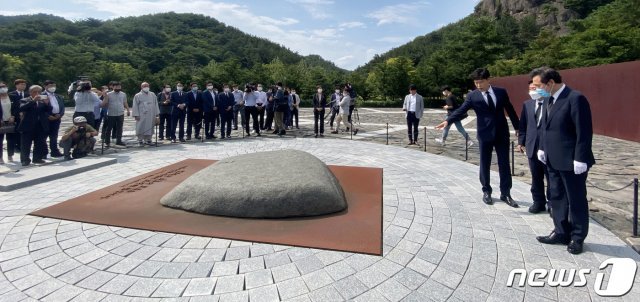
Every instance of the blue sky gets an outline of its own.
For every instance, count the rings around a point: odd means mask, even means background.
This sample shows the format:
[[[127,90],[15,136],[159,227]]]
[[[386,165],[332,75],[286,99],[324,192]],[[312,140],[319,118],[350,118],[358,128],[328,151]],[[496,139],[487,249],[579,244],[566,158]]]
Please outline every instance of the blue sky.
[[[430,0],[426,1],[398,0],[369,1],[365,0],[340,1],[336,0],[290,0],[262,1],[252,0],[240,1],[192,0],[188,1],[170,0],[74,0],[40,1],[24,0],[18,1],[0,0],[1,14],[6,15],[45,13],[61,16],[71,20],[77,20],[86,18],[109,19],[126,16],[133,16],[172,11],[179,13],[197,13],[213,17],[224,23],[256,36],[262,37],[283,45],[303,55],[317,54],[343,68],[351,70],[366,63],[376,54],[380,54],[448,24],[456,21],[470,14],[479,0]]]

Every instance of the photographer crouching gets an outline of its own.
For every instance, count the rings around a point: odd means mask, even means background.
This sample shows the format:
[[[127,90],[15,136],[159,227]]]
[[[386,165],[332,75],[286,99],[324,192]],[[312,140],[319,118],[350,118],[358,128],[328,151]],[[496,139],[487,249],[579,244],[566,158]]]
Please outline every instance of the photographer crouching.
[[[92,152],[96,141],[97,140],[93,137],[98,135],[98,133],[92,126],[87,124],[87,119],[83,116],[78,116],[73,119],[74,125],[67,129],[61,139],[60,144],[64,151],[64,160],[72,160],[72,154],[74,159],[85,157],[88,153]],[[74,152],[70,152],[72,148]]]

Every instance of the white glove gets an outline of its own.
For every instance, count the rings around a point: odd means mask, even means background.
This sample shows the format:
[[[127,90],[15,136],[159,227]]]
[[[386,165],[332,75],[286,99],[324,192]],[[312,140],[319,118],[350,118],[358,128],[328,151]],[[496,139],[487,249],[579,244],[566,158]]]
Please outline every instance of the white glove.
[[[588,170],[588,167],[586,163],[579,162],[577,161],[573,161],[574,171],[575,174],[578,175],[584,173]]]
[[[546,156],[544,151],[542,150],[538,150],[537,153],[537,157],[539,161],[546,165]]]

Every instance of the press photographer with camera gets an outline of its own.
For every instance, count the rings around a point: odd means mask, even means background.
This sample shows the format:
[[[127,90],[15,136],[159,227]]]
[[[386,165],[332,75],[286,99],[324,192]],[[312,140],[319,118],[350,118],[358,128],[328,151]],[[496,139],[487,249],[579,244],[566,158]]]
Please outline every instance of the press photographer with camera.
[[[21,133],[21,160],[22,166],[27,166],[31,164],[30,154],[32,145],[34,146],[33,151],[33,163],[41,164],[45,163],[44,160],[48,151],[46,143],[46,140],[49,129],[49,121],[48,117],[51,115],[52,109],[47,95],[41,95],[43,88],[38,85],[34,85],[29,88],[29,96],[20,100],[20,106],[19,111],[22,118],[17,130]]]
[[[73,118],[80,116],[85,117],[87,121],[95,121],[94,109],[97,104],[100,104],[101,101],[97,95],[91,91],[92,85],[90,81],[86,80],[82,80],[77,83],[76,92],[73,97],[75,101],[75,111],[73,115]]]
[[[63,147],[64,159],[67,160],[71,160],[73,154],[73,158],[79,158],[84,157],[93,150],[96,140],[94,137],[98,135],[98,133],[92,126],[87,124],[87,119],[81,115],[73,119],[74,125],[68,128],[65,132],[60,141],[60,146]],[[74,152],[70,152],[72,148]]]

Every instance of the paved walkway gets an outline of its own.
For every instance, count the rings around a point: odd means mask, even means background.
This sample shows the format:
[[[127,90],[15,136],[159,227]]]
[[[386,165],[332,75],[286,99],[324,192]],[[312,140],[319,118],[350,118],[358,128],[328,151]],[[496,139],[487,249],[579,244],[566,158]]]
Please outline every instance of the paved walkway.
[[[536,235],[546,235],[553,227],[548,215],[528,214],[529,185],[515,180],[512,195],[522,205],[517,210],[499,202],[492,206],[482,204],[476,165],[414,149],[360,141],[302,138],[309,135],[308,126],[303,126],[297,137],[236,139],[195,144],[166,145],[161,148],[130,149],[110,154],[121,163],[94,171],[7,193],[0,193],[0,301],[158,301],[332,301],[336,300],[377,301],[594,301],[606,300],[594,293],[595,276],[602,261],[612,257],[631,258],[640,264],[640,256],[610,231],[593,221],[583,254],[576,256],[566,253],[566,247],[542,245],[535,240]],[[328,164],[382,167],[384,171],[384,253],[382,257],[330,251],[153,232],[28,216],[29,212],[93,191],[187,158],[219,159],[234,155],[287,148],[308,151]],[[586,287],[506,287],[512,269],[553,269],[591,269]],[[640,293],[640,273],[631,292],[617,301],[636,301]],[[494,184],[499,177],[493,172]]]

